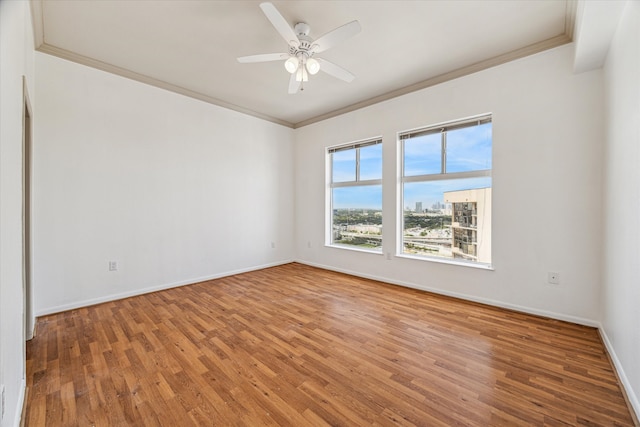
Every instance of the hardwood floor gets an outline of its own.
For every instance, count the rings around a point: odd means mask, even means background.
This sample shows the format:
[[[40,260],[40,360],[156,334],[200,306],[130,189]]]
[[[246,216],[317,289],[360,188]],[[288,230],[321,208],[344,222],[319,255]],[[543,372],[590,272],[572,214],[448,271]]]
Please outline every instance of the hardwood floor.
[[[42,317],[37,322],[37,336],[28,344],[26,422],[27,426],[249,426],[270,425],[293,426],[487,426],[536,425],[629,426],[634,424],[596,329],[476,304],[314,268],[295,263]]]

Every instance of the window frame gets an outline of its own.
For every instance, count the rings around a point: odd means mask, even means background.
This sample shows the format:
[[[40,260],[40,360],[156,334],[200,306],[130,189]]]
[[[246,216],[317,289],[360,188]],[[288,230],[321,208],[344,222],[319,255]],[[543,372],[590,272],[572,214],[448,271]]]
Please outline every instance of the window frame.
[[[493,128],[493,113],[484,113],[479,115],[400,132],[396,135],[400,148],[399,153],[400,157],[399,162],[399,214],[396,256],[414,259],[493,270],[493,251],[490,252],[491,261],[487,263],[457,258],[449,258],[441,256],[404,253],[405,243],[404,237],[405,225],[405,183],[427,182],[488,177],[492,178],[493,164],[493,134],[491,140],[491,168],[460,172],[446,172],[447,151],[446,138],[448,132],[455,130],[491,123]],[[405,176],[405,142],[410,139],[437,133],[441,134],[440,143],[440,172],[436,173]],[[490,187],[493,188],[493,179]],[[493,234],[493,226],[490,233]]]
[[[382,146],[383,141],[381,136],[365,139],[354,142],[328,147],[326,148],[327,174],[327,203],[329,207],[326,230],[325,246],[335,248],[359,251],[370,253],[379,254],[383,254],[383,241],[381,237],[381,243],[380,250],[374,250],[359,248],[355,245],[340,244],[333,242],[333,221],[334,213],[333,190],[337,188],[370,186],[379,185],[382,193],[383,181],[383,164],[381,165],[380,178],[376,179],[360,180],[360,148],[372,146],[380,144]],[[342,151],[350,150],[356,148],[356,156],[355,165],[356,169],[355,180],[351,181],[345,181],[333,182],[333,154]],[[383,162],[383,155],[381,159]]]

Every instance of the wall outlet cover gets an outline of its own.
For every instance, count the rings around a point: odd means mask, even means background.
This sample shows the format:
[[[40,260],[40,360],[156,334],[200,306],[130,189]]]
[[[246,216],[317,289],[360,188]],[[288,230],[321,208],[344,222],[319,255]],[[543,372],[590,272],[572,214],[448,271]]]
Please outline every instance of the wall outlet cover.
[[[556,272],[549,272],[548,275],[548,283],[558,285],[560,282],[560,274]]]

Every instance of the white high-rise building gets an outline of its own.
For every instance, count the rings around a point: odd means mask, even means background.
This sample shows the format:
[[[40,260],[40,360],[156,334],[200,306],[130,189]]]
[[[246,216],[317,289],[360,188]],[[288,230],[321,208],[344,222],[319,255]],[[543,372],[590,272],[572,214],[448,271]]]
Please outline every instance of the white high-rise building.
[[[453,257],[471,260],[487,264],[491,263],[491,188],[474,189],[448,192],[444,193],[445,202],[452,204],[452,247],[451,245]]]

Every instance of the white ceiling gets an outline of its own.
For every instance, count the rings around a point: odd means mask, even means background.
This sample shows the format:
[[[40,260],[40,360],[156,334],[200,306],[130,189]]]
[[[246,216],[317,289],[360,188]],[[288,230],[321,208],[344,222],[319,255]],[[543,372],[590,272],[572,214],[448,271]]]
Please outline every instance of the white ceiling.
[[[572,0],[414,1],[272,1],[288,23],[305,22],[311,26],[311,36],[315,38],[356,18],[362,26],[361,33],[319,55],[347,69],[356,75],[354,82],[346,83],[323,73],[311,76],[303,92],[293,95],[287,93],[289,77],[281,62],[239,64],[235,57],[263,53],[286,52],[287,46],[259,8],[260,1],[126,0],[32,0],[37,49],[45,52],[293,127],[297,127],[331,116],[569,42],[572,36],[575,4]]]

